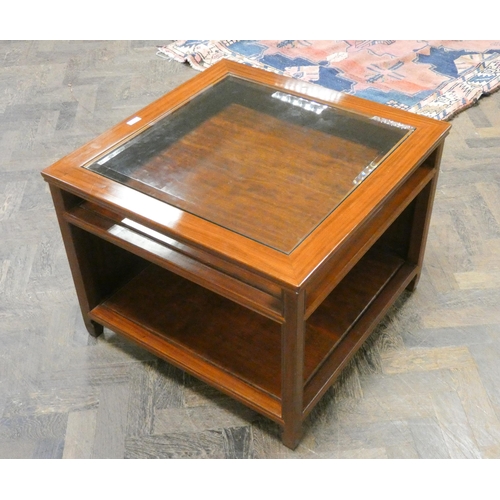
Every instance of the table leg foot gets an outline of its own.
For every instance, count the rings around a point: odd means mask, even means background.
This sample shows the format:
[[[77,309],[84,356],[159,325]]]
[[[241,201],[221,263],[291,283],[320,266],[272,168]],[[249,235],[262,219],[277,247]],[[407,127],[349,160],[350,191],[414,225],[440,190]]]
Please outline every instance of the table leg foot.
[[[407,286],[406,289],[407,290],[411,292],[415,291],[417,287],[420,277],[420,273],[413,278]]]
[[[281,438],[283,445],[293,450],[297,447],[301,440],[303,435],[302,428],[302,424],[292,424],[284,426],[282,431]]]
[[[85,323],[87,330],[92,337],[96,337],[100,336],[103,332],[103,326],[91,320],[86,320]]]

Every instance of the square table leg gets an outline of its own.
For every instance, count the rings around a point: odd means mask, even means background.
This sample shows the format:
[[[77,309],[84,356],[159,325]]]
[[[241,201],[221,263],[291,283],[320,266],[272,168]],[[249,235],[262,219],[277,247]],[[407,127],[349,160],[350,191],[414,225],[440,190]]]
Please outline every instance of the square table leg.
[[[283,291],[285,321],[282,327],[282,415],[284,422],[282,436],[282,441],[284,445],[292,449],[296,448],[302,436],[304,374],[305,314],[305,290],[297,292],[289,291]]]
[[[426,161],[434,168],[436,173],[433,178],[416,198],[415,203],[415,207],[410,237],[407,260],[412,263],[417,265],[418,272],[414,279],[407,285],[407,290],[412,291],[416,289],[421,274],[423,262],[433,203],[438,180],[439,167],[444,147],[442,143],[430,156]]]
[[[89,318],[88,314],[92,308],[98,304],[100,298],[93,284],[92,275],[92,266],[89,260],[96,257],[90,252],[85,252],[80,248],[83,244],[75,234],[74,228],[65,220],[64,213],[82,200],[52,185],[51,184],[50,189],[63,241],[67,255],[79,302],[80,307],[85,325],[90,335],[97,338],[103,331],[102,325],[96,323]]]

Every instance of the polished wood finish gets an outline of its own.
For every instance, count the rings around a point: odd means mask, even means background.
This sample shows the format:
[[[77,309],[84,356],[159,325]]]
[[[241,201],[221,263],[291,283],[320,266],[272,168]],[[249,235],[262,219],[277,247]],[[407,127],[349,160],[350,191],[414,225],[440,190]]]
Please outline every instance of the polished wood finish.
[[[183,369],[279,423],[283,428],[283,443],[293,449],[300,441],[302,422],[406,286],[414,289],[420,273],[442,148],[450,125],[226,61],[200,74],[135,115],[142,119],[131,126],[128,119],[45,170],[42,175],[49,183],[86,326],[92,335],[98,335],[104,326],[122,334]],[[416,130],[292,252],[284,253],[81,167],[101,157],[211,85],[225,77],[228,73],[368,116],[378,116],[412,126]]]

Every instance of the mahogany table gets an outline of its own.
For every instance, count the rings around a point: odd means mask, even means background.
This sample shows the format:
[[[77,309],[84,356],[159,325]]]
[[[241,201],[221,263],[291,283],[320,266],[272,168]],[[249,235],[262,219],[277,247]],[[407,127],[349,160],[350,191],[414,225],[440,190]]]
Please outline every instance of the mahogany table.
[[[420,272],[443,145],[451,125],[224,60],[195,77],[42,172],[49,183],[84,320],[90,334],[98,336],[105,327],[126,336],[162,358],[238,400],[281,425],[283,444],[294,449],[300,441],[303,421],[400,294],[415,288]]]

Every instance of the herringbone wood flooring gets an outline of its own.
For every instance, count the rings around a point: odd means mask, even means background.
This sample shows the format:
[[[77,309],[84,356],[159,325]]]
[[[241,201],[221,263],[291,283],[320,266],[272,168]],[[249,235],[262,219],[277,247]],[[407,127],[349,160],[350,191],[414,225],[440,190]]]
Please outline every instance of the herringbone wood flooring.
[[[47,186],[39,171],[195,74],[190,68],[157,58],[154,42],[44,42],[1,41],[0,52],[0,458],[500,458],[500,93],[487,97],[452,121],[454,127],[447,141],[428,242],[424,272],[417,291],[402,298],[309,418],[303,441],[294,452],[281,445],[276,425],[108,331],[97,340],[89,337],[80,318],[76,298]]]

